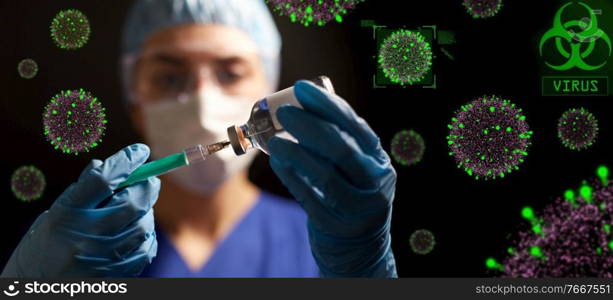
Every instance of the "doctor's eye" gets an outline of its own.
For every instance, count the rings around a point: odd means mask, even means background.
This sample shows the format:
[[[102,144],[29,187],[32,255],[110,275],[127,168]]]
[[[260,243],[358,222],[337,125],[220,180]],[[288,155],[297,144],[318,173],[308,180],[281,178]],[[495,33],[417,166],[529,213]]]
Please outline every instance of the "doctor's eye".
[[[231,70],[221,70],[217,72],[217,78],[220,84],[225,85],[231,85],[236,83],[240,81],[244,76],[242,73]]]
[[[153,83],[155,87],[159,90],[167,92],[181,92],[185,91],[188,87],[189,83],[189,77],[182,74],[168,73],[164,73],[160,74],[156,74],[153,78]]]

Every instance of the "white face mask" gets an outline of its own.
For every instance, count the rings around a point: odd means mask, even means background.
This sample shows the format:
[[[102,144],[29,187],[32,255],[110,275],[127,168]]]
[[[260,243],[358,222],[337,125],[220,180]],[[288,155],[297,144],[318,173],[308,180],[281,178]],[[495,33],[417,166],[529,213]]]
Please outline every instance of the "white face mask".
[[[205,92],[192,94],[181,101],[173,99],[143,105],[145,138],[151,149],[151,154],[154,160],[198,144],[206,145],[227,139],[227,128],[232,125],[242,124],[248,120],[251,109],[251,102],[244,99],[228,96],[215,89],[206,89]],[[175,170],[169,173],[170,180],[194,193],[205,196],[214,193],[227,179],[248,167],[256,154],[255,150],[241,156],[237,156],[229,149],[225,149],[207,158],[204,162]]]

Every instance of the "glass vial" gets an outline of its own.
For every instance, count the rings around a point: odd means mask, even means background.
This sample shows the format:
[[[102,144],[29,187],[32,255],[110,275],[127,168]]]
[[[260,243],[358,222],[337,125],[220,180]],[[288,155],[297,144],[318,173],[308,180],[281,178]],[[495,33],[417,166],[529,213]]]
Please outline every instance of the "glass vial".
[[[267,144],[270,138],[276,136],[296,141],[290,134],[286,132],[276,118],[276,111],[281,105],[288,104],[298,107],[302,107],[296,99],[293,86],[280,91],[256,102],[252,108],[249,120],[245,124],[238,126],[234,125],[229,127],[227,130],[229,141],[236,155],[240,155],[244,154],[250,149],[259,149],[268,155],[268,148]],[[329,92],[334,94],[334,89],[331,80],[325,76],[320,76],[309,81],[323,88]]]

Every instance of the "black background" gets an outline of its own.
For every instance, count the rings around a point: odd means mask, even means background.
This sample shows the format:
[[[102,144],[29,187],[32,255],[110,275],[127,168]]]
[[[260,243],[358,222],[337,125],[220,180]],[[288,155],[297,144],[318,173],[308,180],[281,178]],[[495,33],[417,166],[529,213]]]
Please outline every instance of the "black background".
[[[392,232],[399,275],[425,277],[490,276],[484,266],[485,257],[492,256],[502,258],[512,236],[521,226],[520,208],[527,204],[540,209],[569,187],[577,187],[582,179],[592,177],[599,163],[613,166],[611,137],[613,128],[609,117],[612,108],[611,97],[540,97],[540,62],[536,47],[538,38],[549,27],[560,1],[506,1],[499,15],[489,20],[474,20],[467,14],[460,1],[416,1],[368,0],[347,16],[342,24],[330,24],[323,28],[293,24],[285,17],[275,17],[284,41],[281,87],[289,86],[297,79],[325,74],[332,78],[338,93],[348,100],[380,136],[387,151],[392,136],[399,130],[412,128],[421,133],[426,141],[426,153],[422,162],[412,167],[396,166],[398,177]],[[119,44],[124,16],[131,1],[109,0],[86,1],[78,0],[47,1],[29,0],[1,0],[0,4],[2,45],[0,49],[0,129],[2,133],[2,158],[0,162],[0,227],[3,233],[0,248],[0,264],[4,264],[23,233],[34,219],[74,180],[90,159],[108,157],[124,146],[142,140],[133,132],[123,105],[118,74]],[[535,133],[527,161],[515,172],[505,178],[492,181],[477,181],[456,168],[446,145],[447,125],[455,110],[475,97],[484,94],[497,94],[508,98],[525,110],[528,122]],[[415,27],[423,25],[437,25],[439,29],[455,31],[458,43],[448,49],[456,58],[452,61],[435,49],[434,67],[437,75],[438,89],[372,89],[372,76],[375,69],[375,47],[371,29],[359,27],[362,19],[371,19],[380,25]],[[52,148],[43,135],[41,115],[44,106],[57,91],[78,88],[89,90],[107,106],[108,126],[103,142],[91,151],[77,156],[64,154]],[[576,152],[563,148],[556,135],[556,121],[566,109],[583,106],[595,113],[600,122],[598,142],[589,150]],[[49,36],[49,23],[57,12],[68,8],[77,8],[88,16],[92,29],[91,41],[78,51],[62,51],[54,45]],[[15,168],[25,164],[34,164],[46,174],[47,188],[42,199],[33,203],[22,203],[15,198],[10,189],[10,177]],[[260,155],[251,170],[251,178],[261,187],[283,195],[289,195],[268,167],[266,156]],[[432,230],[437,242],[433,252],[424,256],[413,254],[408,244],[410,233],[421,228]],[[40,72],[33,80],[20,79],[15,68],[22,58],[32,58],[39,63]]]

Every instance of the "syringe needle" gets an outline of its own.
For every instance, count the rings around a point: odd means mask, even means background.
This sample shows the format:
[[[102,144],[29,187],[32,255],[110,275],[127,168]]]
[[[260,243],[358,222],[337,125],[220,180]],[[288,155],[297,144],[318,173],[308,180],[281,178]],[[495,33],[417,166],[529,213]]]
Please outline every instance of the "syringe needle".
[[[211,144],[210,144],[206,146],[208,154],[210,155],[219,151],[229,146],[230,144],[230,142],[226,140],[224,141],[219,142]]]

